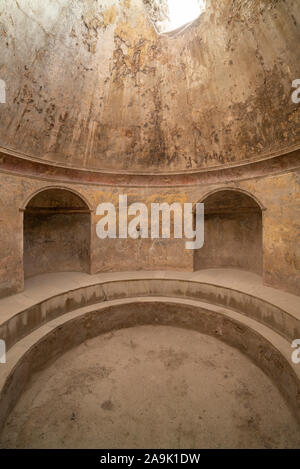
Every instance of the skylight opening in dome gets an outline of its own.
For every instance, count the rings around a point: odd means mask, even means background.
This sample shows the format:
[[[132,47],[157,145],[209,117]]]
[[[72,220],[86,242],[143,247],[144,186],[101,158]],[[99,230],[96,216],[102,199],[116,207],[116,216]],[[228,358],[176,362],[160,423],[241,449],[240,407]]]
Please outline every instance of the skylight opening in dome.
[[[166,33],[174,31],[189,24],[194,21],[205,11],[206,7],[206,0],[167,0],[168,17],[159,23],[159,33]]]

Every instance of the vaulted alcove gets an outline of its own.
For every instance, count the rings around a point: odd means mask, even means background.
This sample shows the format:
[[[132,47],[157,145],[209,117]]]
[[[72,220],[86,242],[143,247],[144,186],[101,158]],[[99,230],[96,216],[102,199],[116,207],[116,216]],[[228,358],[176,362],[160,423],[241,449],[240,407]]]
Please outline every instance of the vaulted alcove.
[[[47,189],[34,196],[27,205],[24,214],[24,278],[43,273],[66,271],[75,271],[90,272],[90,211],[86,203],[77,195],[70,191],[62,189]]]
[[[199,250],[195,251],[194,262],[194,269],[197,270],[211,268],[220,268],[227,267],[238,268],[260,274],[262,274],[263,262],[262,231],[262,209],[258,203],[250,196],[242,192],[233,190],[219,190],[203,199],[205,210],[205,239],[203,248]]]

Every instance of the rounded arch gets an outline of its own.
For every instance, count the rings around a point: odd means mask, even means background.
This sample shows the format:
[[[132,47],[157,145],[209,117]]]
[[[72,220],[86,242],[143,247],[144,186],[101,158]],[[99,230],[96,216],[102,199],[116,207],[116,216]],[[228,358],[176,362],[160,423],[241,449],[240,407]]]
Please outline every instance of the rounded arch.
[[[241,193],[247,196],[252,199],[258,205],[262,212],[266,210],[266,208],[258,198],[254,195],[252,193],[240,188],[228,186],[224,186],[210,191],[204,194],[198,202],[200,203],[204,203],[207,198],[219,192],[228,191],[240,192]]]
[[[262,275],[263,271],[263,222],[262,213],[265,209],[261,202],[252,194],[238,188],[225,186],[227,187],[212,190],[201,197],[201,203],[204,203],[204,243],[203,248],[194,252],[194,270],[217,268],[235,268],[250,271]]]
[[[51,190],[62,190],[67,191],[74,194],[76,196],[81,199],[84,204],[86,205],[88,210],[92,213],[94,209],[90,203],[90,202],[84,195],[72,188],[70,188],[66,186],[55,185],[51,185],[49,186],[45,186],[41,188],[38,189],[26,197],[23,201],[20,207],[20,211],[25,211],[26,208],[34,198],[40,194],[40,193]]]
[[[21,209],[24,213],[23,222],[23,260],[24,278],[46,273],[74,271],[90,273],[91,267],[91,209],[87,200],[78,192],[63,186],[46,186],[38,190],[25,200]]]

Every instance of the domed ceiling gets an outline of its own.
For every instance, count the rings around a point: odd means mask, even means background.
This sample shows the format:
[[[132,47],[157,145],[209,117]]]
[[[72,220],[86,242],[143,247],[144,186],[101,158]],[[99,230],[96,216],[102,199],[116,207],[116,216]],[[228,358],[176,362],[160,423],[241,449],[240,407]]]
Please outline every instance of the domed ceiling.
[[[15,0],[0,3],[0,77],[6,84],[6,104],[0,104],[0,146],[28,158],[51,162],[59,165],[117,172],[157,172],[168,173],[238,164],[294,149],[300,142],[300,108],[291,101],[292,81],[300,76],[300,12],[298,0],[206,0],[206,10],[189,26],[168,35],[157,34],[154,21],[159,21],[168,0]]]

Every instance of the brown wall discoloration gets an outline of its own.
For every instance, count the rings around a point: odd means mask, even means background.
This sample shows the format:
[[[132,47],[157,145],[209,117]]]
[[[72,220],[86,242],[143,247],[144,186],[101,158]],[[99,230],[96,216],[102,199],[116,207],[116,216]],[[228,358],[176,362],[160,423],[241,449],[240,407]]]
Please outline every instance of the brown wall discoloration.
[[[78,271],[89,272],[90,219],[90,215],[78,214],[28,214],[25,211],[24,224],[24,272],[25,278],[39,274],[44,273],[64,271]]]
[[[26,206],[24,214],[24,278],[43,273],[66,271],[77,271],[90,272],[90,215],[89,210],[83,200],[71,192],[57,189],[52,189],[41,192],[34,196]]]
[[[35,160],[48,161],[48,167],[31,165],[28,159],[23,161],[29,168],[25,175],[15,161],[9,168],[9,152],[2,158],[11,174],[0,173],[0,297],[23,289],[23,213],[19,211],[37,191],[54,186],[77,190],[94,210],[100,202],[117,202],[120,192],[129,196],[129,202],[197,202],[214,190],[227,188],[244,190],[258,199],[266,209],[263,213],[263,275],[265,283],[300,294],[299,269],[299,172],[292,166],[277,164],[280,155],[261,169],[246,165],[240,170],[239,163],[286,153],[283,157],[297,159],[297,154],[287,154],[300,143],[299,107],[291,101],[292,81],[300,76],[300,51],[297,45],[300,39],[300,12],[297,0],[208,1],[207,11],[192,25],[176,37],[157,36],[146,12],[143,0],[109,1],[104,0],[44,2],[38,5],[30,0],[19,0],[0,7],[1,62],[0,77],[7,83],[7,104],[1,104],[0,125],[0,144]],[[91,213],[91,273],[106,271],[168,269],[193,270],[193,252],[185,250],[185,240],[99,240],[96,235],[97,216]],[[258,245],[260,226],[246,216],[253,247]],[[245,260],[248,247],[243,242],[238,266],[253,270],[253,264]],[[65,248],[71,260],[74,237],[66,236]],[[229,230],[228,249],[236,251],[231,241],[233,232],[241,240],[241,231]],[[39,259],[37,251],[29,252],[27,239],[25,246],[26,256]],[[220,255],[209,259],[209,266],[220,266]],[[59,216],[46,229],[62,225]],[[96,173],[87,169],[107,169],[108,173]],[[171,172],[186,170],[194,173],[175,175]],[[81,227],[78,219],[75,230],[80,239]],[[195,173],[216,166],[218,171]],[[157,173],[160,187],[154,188]],[[32,274],[40,269],[32,264]],[[61,268],[72,268],[67,261]],[[53,163],[62,165],[61,173]],[[149,173],[146,180],[139,172]],[[133,176],[122,174],[126,170]]]
[[[192,26],[176,37],[158,37],[147,17],[143,0],[79,2],[75,1],[43,2],[37,9],[30,0],[20,0],[11,4],[8,13],[5,3],[1,8],[0,33],[5,40],[1,52],[0,75],[7,83],[7,104],[1,107],[0,136],[2,145],[39,158],[72,166],[115,170],[172,171],[217,166],[261,157],[299,144],[299,107],[291,102],[291,82],[300,76],[300,53],[297,45],[300,39],[300,14],[297,1],[243,0],[208,1],[207,11]]]
[[[205,239],[203,248],[199,250],[195,251],[194,264],[194,269],[197,270],[209,268],[226,267],[230,267],[239,268],[257,273],[261,275],[262,271],[263,252],[262,245],[262,213],[261,209],[253,199],[246,195],[238,191],[227,190],[217,192],[209,196],[203,201],[205,205]]]
[[[76,185],[61,185],[62,188],[69,188],[82,195],[94,211],[100,202],[112,202],[117,204],[119,194],[128,194],[128,204],[134,202],[143,202],[149,205],[152,202],[199,202],[213,191],[226,188],[243,190],[255,197],[266,209],[263,213],[263,247],[264,279],[267,284],[298,294],[300,293],[299,252],[298,253],[300,225],[299,208],[299,172],[291,172],[276,176],[253,179],[228,184],[181,188],[167,188],[158,190],[154,188],[118,188]],[[96,234],[96,224],[99,219],[94,212],[91,216],[91,273],[107,271],[150,270],[164,269],[193,271],[193,251],[185,250],[185,240],[131,240],[99,240]],[[49,183],[30,178],[0,174],[0,198],[2,206],[2,220],[0,252],[0,286],[1,296],[21,290],[23,283],[23,273],[22,260],[23,256],[22,239],[23,213],[18,210],[36,191],[50,187]]]

